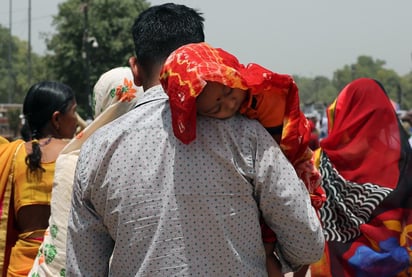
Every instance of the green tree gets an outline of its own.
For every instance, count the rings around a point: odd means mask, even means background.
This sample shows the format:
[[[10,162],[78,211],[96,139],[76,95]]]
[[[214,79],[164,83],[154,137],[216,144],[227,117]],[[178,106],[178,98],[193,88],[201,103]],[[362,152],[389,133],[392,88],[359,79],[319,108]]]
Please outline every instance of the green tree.
[[[401,108],[407,110],[412,109],[412,71],[410,72],[404,76],[402,76],[400,80],[401,84]]]
[[[8,111],[7,116],[9,123],[10,131],[11,129],[13,133],[13,137],[15,137],[19,136],[19,131],[21,127],[20,113],[20,109],[12,109]]]
[[[357,59],[357,63],[349,65],[344,65],[343,69],[339,69],[334,72],[332,81],[334,85],[338,91],[342,90],[348,83],[355,79],[362,77],[374,78],[377,79],[379,71],[385,70],[383,67],[386,62],[380,59],[375,60],[371,57],[367,56],[359,56]]]
[[[45,64],[43,58],[34,53],[30,53],[31,69],[28,66],[28,43],[19,39],[14,36],[10,36],[9,29],[0,25],[0,103],[22,103],[25,95],[29,87],[35,82],[45,78]],[[29,75],[31,75],[30,81],[29,79]]]
[[[355,79],[363,77],[371,78],[376,79],[383,83],[384,85],[390,80],[394,81],[395,79],[399,82],[399,77],[394,70],[383,68],[386,62],[380,59],[375,60],[371,57],[367,56],[358,56],[357,63],[349,65],[345,65],[342,69],[339,69],[334,72],[333,79],[332,81],[334,85],[339,91],[350,82]]]
[[[403,82],[402,79],[394,70],[390,69],[384,68],[386,62],[380,59],[375,60],[371,57],[367,56],[359,56],[356,64],[346,65],[342,68],[335,71],[332,82],[338,91],[339,91],[351,81],[358,78],[364,77],[376,79],[383,85],[390,98],[396,102],[401,102],[401,108],[406,108],[409,106],[409,102],[408,98],[405,98],[405,91],[402,86],[407,86],[409,82],[405,79]]]
[[[75,90],[80,113],[83,117],[92,115],[90,110],[92,87],[100,75],[111,68],[128,64],[128,59],[133,53],[133,43],[131,29],[134,20],[138,14],[150,5],[143,0],[124,0],[120,1],[114,0],[69,0],[59,5],[58,15],[54,17],[53,23],[56,28],[56,33],[47,42],[47,48],[52,52],[47,57],[47,62],[55,77],[69,85]]]
[[[317,107],[322,107],[331,103],[336,97],[339,92],[349,83],[355,79],[363,77],[372,78],[378,80],[383,86],[391,99],[400,104],[401,109],[409,110],[412,106],[412,72],[402,77],[397,74],[394,70],[385,68],[386,62],[378,59],[374,60],[371,56],[359,56],[354,64],[345,65],[340,69],[336,70],[331,81],[326,77],[322,76],[318,76],[314,78],[295,76],[295,80],[298,85],[300,93],[300,99],[303,107],[314,107],[319,111]]]
[[[322,106],[325,104],[331,103],[338,93],[336,89],[328,78],[324,76],[317,76],[314,78],[310,78],[295,76],[295,80],[298,86],[300,95],[300,100],[303,105],[310,105],[314,104],[316,106]]]

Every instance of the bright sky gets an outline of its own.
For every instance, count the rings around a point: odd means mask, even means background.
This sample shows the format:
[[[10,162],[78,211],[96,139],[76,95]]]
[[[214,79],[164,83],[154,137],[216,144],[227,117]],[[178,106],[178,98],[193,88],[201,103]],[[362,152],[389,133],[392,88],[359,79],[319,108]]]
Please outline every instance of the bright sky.
[[[258,0],[250,1],[228,0],[179,0],[173,2],[187,5],[201,11],[206,19],[205,25],[206,41],[217,47],[221,47],[237,56],[242,63],[255,62],[278,72],[313,77],[320,75],[331,77],[334,71],[341,68],[345,65],[355,63],[359,55],[366,55],[386,61],[386,68],[393,69],[400,75],[408,74],[412,69],[412,37],[411,33],[412,21],[412,0],[404,0],[387,1],[381,0],[347,0],[343,1],[319,0],[310,1],[306,0]],[[44,53],[45,46],[39,32],[49,33],[54,31],[51,25],[52,15],[57,14],[57,5],[64,0],[32,0],[32,23],[31,34],[33,51],[40,54]],[[28,40],[28,0],[12,0],[12,33],[22,39]],[[9,1],[3,0],[0,16],[0,24],[9,27]],[[171,1],[147,0],[154,5]]]

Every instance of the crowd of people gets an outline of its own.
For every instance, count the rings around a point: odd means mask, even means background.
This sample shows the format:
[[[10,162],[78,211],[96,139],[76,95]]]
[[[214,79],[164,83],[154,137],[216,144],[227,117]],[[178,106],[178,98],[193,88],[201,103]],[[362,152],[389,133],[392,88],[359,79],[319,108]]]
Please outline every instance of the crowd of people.
[[[203,14],[185,5],[168,3],[150,7],[139,14],[131,27],[136,54],[129,59],[129,67],[117,67],[103,73],[93,88],[94,120],[79,131],[75,97],[71,88],[61,82],[45,81],[32,85],[24,100],[25,138],[12,141],[0,138],[0,270],[3,276],[258,276],[280,277],[292,271],[295,276],[412,276],[412,152],[408,136],[379,80],[362,78],[351,81],[327,109],[328,135],[320,140],[315,125],[301,112],[298,88],[291,75],[278,73],[253,63],[244,66],[230,53],[205,42]]]

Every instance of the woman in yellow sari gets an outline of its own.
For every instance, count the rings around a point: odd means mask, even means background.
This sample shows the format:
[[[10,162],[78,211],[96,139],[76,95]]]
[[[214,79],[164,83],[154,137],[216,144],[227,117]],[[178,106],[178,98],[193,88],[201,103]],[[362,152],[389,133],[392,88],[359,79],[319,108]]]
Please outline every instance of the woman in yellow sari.
[[[23,104],[23,112],[30,129],[32,141],[26,142],[20,139],[13,142],[0,144],[0,253],[0,271],[3,276],[27,276],[32,265],[45,230],[48,225],[48,220],[50,213],[50,201],[54,172],[54,166],[56,158],[69,139],[73,137],[77,126],[76,107],[77,106],[74,94],[70,87],[58,82],[45,81],[35,84],[29,89]]]

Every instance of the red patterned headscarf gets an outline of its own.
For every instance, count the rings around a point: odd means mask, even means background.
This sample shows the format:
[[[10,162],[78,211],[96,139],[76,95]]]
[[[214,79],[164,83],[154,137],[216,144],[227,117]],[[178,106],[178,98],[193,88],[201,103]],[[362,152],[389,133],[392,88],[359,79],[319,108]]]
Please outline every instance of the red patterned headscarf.
[[[171,54],[166,61],[160,75],[160,82],[168,95],[171,107],[173,129],[176,137],[184,143],[187,144],[194,140],[196,135],[196,98],[202,91],[206,85],[207,81],[219,83],[232,88],[237,88],[247,90],[247,86],[245,81],[242,77],[242,73],[245,69],[244,65],[240,64],[236,57],[219,48],[214,48],[206,43],[195,43],[182,46]]]

